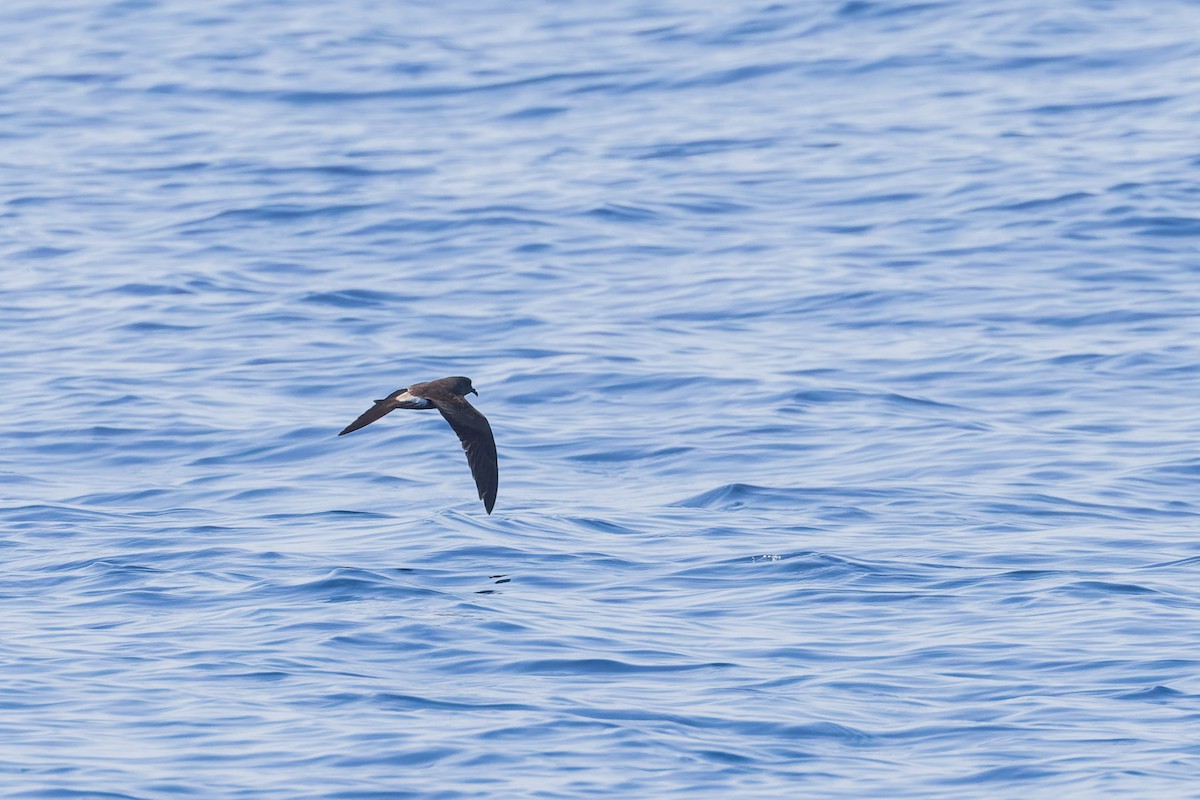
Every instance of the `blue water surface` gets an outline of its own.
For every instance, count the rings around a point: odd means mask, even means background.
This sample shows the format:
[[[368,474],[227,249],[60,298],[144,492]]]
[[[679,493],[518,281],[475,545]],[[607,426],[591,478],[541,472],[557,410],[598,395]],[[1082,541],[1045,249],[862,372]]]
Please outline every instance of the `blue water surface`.
[[[1200,798],[1200,143],[1200,5],[1182,0],[735,3],[634,0],[559,3],[212,0],[7,0],[0,8],[0,555],[0,795],[23,800],[386,798]],[[484,514],[455,436],[436,414],[397,413],[346,438],[335,434],[379,396],[418,380],[470,375],[500,444],[500,495],[494,515]]]

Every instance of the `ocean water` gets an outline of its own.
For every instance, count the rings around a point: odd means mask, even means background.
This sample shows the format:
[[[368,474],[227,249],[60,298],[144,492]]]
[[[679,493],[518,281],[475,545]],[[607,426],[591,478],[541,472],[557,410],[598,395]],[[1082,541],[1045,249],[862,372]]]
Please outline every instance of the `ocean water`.
[[[1200,5],[1179,1],[727,3],[648,0],[590,3],[181,0],[5,0],[0,30],[0,797],[30,799],[303,798],[1198,798],[1200,697],[1200,91]],[[413,382],[459,373],[473,378],[500,447],[500,501],[485,515],[455,437],[436,414],[396,413],[347,438],[335,434],[379,396]]]

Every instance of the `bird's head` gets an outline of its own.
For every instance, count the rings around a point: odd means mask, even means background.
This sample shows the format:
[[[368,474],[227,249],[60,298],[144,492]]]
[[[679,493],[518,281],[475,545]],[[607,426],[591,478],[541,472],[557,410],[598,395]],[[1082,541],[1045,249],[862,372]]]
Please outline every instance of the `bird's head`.
[[[470,379],[466,377],[459,376],[452,378],[454,382],[452,390],[454,393],[464,397],[468,394],[474,394],[478,397],[478,393],[474,388]]]

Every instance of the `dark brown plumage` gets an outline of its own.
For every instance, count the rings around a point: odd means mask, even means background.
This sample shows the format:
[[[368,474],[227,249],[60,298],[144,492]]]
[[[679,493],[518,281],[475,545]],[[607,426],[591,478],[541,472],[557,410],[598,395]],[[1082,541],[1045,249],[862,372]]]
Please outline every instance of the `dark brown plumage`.
[[[396,391],[385,398],[375,401],[375,405],[340,432],[339,436],[355,431],[377,420],[395,409],[438,410],[460,439],[479,493],[488,514],[492,512],[497,496],[498,480],[498,460],[493,434],[486,418],[465,400],[465,394],[478,394],[467,377],[454,376],[417,384]]]

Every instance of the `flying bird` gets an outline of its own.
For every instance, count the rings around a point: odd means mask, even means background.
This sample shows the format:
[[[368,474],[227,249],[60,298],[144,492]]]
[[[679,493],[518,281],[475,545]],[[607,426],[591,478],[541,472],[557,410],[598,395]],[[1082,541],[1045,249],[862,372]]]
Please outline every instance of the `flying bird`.
[[[454,376],[416,384],[396,391],[381,399],[338,434],[340,436],[357,430],[377,420],[395,409],[438,410],[460,439],[481,499],[488,514],[492,512],[497,496],[498,478],[497,453],[493,435],[488,420],[465,399],[466,394],[478,394],[468,377]]]

